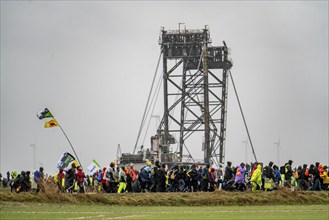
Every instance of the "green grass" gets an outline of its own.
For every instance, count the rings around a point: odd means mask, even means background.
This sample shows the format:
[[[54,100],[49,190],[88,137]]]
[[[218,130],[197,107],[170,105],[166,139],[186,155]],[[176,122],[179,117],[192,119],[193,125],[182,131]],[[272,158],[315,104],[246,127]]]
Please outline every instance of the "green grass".
[[[171,206],[113,206],[100,204],[84,205],[74,204],[68,203],[64,204],[42,203],[10,202],[2,202],[0,204],[0,212],[1,220],[10,219],[16,220],[21,219],[79,219],[130,219],[132,220],[141,219],[139,220],[152,219],[166,220],[175,219],[244,219],[278,220],[285,219],[311,220],[323,219],[327,220],[329,217],[329,209],[327,205],[303,205],[275,206],[271,205],[267,206],[181,206],[177,207]]]
[[[110,194],[96,193],[78,194],[56,193],[49,190],[45,193],[11,193],[8,191],[0,190],[0,220],[10,219],[14,220],[27,219],[38,219],[42,220],[53,219],[83,219],[97,220],[104,219],[108,220],[113,219],[157,219],[162,220],[173,219],[177,220],[190,219],[200,220],[207,219],[250,219],[267,220],[271,219],[276,220],[286,219],[299,220],[316,220],[318,219],[329,220],[329,191],[316,192],[308,191],[293,191],[285,189],[280,190],[269,192],[257,191],[259,192],[234,192],[216,191],[212,193],[140,193]]]

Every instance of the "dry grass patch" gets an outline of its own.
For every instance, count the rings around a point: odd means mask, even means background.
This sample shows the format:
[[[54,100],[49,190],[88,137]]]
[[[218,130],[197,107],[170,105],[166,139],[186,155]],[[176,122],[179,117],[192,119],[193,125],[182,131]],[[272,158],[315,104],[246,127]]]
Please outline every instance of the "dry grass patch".
[[[242,205],[302,205],[329,204],[329,192],[296,191],[292,191],[285,189],[275,190],[277,191],[267,192],[260,191],[254,192],[235,192],[217,191],[210,193],[155,193],[136,193],[114,194],[105,194],[101,193],[97,194],[80,194],[48,193],[21,193],[19,194],[7,192],[0,192],[0,201],[47,203],[60,203],[83,204],[102,204],[113,205],[136,206],[209,206],[221,205],[225,206]]]

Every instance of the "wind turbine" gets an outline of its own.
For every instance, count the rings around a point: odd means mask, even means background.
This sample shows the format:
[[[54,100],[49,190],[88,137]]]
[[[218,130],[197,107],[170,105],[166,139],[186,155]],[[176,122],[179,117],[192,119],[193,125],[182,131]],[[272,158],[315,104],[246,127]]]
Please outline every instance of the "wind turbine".
[[[278,142],[273,143],[276,145],[277,145],[277,154],[278,166],[280,166],[280,160],[279,155],[280,141],[280,136]]]
[[[116,164],[119,164],[120,162],[120,160],[122,153],[120,144],[118,144],[117,148],[117,152],[116,155],[117,153],[116,158]]]
[[[34,143],[29,145],[31,147],[33,147],[33,169],[36,170],[36,146],[37,148],[36,144],[37,146],[36,142],[36,138],[35,137]]]
[[[244,143],[245,143],[245,151],[246,149],[245,157],[246,155],[245,161],[246,165],[248,162],[248,157],[247,153],[248,149],[248,139],[245,140],[241,142]]]
[[[28,146],[33,147],[33,169],[36,170],[36,144],[34,143],[35,144],[31,144]]]

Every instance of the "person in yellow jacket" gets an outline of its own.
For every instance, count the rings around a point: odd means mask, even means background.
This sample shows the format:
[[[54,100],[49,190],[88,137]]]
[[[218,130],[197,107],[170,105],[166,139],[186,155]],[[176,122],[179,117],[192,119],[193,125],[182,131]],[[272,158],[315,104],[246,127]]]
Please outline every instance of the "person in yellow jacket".
[[[261,164],[258,164],[256,170],[254,170],[254,171],[251,178],[252,186],[252,191],[256,191],[257,187],[261,188],[262,173],[261,170],[262,167]]]
[[[117,169],[119,174],[118,175],[119,183],[119,187],[117,191],[117,193],[121,193],[125,192],[126,188],[126,180],[125,167],[118,167]]]
[[[65,185],[63,183],[63,171],[64,173],[63,169],[61,169],[57,172],[56,173],[54,177],[54,180],[56,184],[58,189],[57,192],[64,192],[64,187]]]
[[[320,177],[323,181],[323,189],[325,190],[329,190],[329,181],[328,170],[328,166],[324,166],[323,169],[323,171],[321,175],[320,173]]]

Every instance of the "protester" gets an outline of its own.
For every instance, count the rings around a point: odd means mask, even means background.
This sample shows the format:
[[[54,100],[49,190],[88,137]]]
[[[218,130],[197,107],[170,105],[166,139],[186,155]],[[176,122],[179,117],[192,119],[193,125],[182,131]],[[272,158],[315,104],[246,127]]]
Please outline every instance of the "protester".
[[[320,176],[323,181],[323,185],[322,189],[325,190],[329,190],[329,181],[328,170],[328,166],[324,165],[326,166],[323,166],[323,172]]]
[[[318,162],[316,162],[312,172],[313,178],[313,189],[314,191],[318,191],[322,190],[321,188],[320,175],[320,171],[319,167],[320,163]]]
[[[215,176],[217,176],[216,180],[217,184],[217,188],[221,189],[222,188],[223,176],[224,178],[223,173],[223,168],[222,164],[220,164],[217,170],[217,175]]]
[[[39,171],[35,171],[34,174],[34,181],[35,181],[37,185],[37,190],[35,191],[39,192],[42,191],[40,192],[45,192],[45,183],[43,170],[44,170],[42,166],[41,168],[40,166]]]
[[[127,167],[119,166],[115,166],[115,162],[111,162],[108,168],[97,171],[89,176],[85,176],[83,169],[79,165],[77,169],[74,163],[70,168],[65,168],[66,172],[62,169],[52,178],[50,174],[44,174],[42,167],[31,175],[29,171],[13,172],[8,172],[11,176],[11,180],[9,184],[12,192],[22,193],[32,191],[40,192],[45,192],[45,185],[54,183],[57,187],[59,192],[68,192],[72,193],[81,192],[102,192],[101,188],[96,185],[102,183],[104,192],[120,193],[127,192],[193,192],[200,191],[204,192],[220,190],[219,183],[222,179],[216,174],[221,173],[221,167],[216,168],[212,167],[208,164],[193,164],[190,166],[187,164],[176,163],[168,171],[168,166],[156,160],[154,168],[151,162],[147,161],[142,169],[138,173],[134,168],[134,164],[130,163]],[[329,190],[328,166],[317,162],[308,166],[307,164],[292,168],[293,161],[291,159],[280,168],[272,162],[262,169],[262,163],[253,163],[250,168],[257,164],[257,168],[251,171],[247,172],[246,166],[243,162],[234,169],[231,162],[227,162],[224,175],[229,187],[224,186],[223,190],[235,191],[256,190],[262,187],[266,190],[271,190],[279,187],[281,179],[281,174],[283,174],[284,186],[292,189],[305,190]],[[6,178],[3,178],[3,185],[5,188],[5,182]],[[268,182],[273,180],[273,186]],[[246,174],[252,173],[251,178]],[[48,177],[46,183],[44,176]],[[128,187],[130,181],[132,187]],[[262,183],[262,179],[266,180]]]
[[[274,171],[274,181],[277,187],[279,186],[281,181],[282,181],[281,176],[281,174],[278,166],[274,165],[273,167]]]
[[[216,185],[216,173],[214,168],[210,168],[210,172],[209,177],[210,177],[209,184],[209,191],[211,192],[215,191]]]
[[[81,166],[79,166],[77,167],[76,180],[79,188],[79,192],[81,193],[85,193],[85,179],[86,177]]]
[[[121,193],[125,192],[126,188],[126,183],[127,177],[125,171],[125,167],[119,167],[117,168],[118,170],[119,185],[117,193]]]
[[[146,162],[146,165],[140,170],[139,179],[141,186],[141,191],[144,192],[149,192],[151,183],[151,166],[152,166],[151,162]]]
[[[210,165],[208,164],[206,164],[206,166],[202,168],[201,177],[202,175],[201,182],[201,191],[207,192],[208,190],[208,186],[210,179],[210,175],[209,171]]]
[[[101,170],[97,170],[92,176],[94,185],[93,186],[92,192],[98,192],[99,186],[100,188],[100,180],[98,178],[99,172],[101,172]]]
[[[252,191],[256,191],[256,190],[261,188],[262,173],[261,172],[261,164],[258,164],[257,167],[256,171],[255,169],[254,171],[251,178],[252,186]]]
[[[17,171],[12,171],[11,174],[11,179],[14,180],[18,175]]]
[[[9,183],[10,180],[10,172],[8,170],[7,173],[6,172],[7,175],[7,179]]]
[[[162,164],[161,167],[160,167],[155,175],[156,175],[157,183],[156,188],[156,192],[165,192],[166,190],[166,164]]]
[[[309,170],[307,168],[307,164],[303,164],[302,168],[301,168],[299,177],[298,184],[299,189],[304,189],[304,190],[308,188],[308,182]]]
[[[155,160],[155,165],[151,170],[152,177],[151,180],[152,184],[151,186],[151,190],[152,192],[156,192],[157,191],[157,187],[159,184],[159,174],[161,167],[161,165],[158,159],[156,162]]]
[[[273,181],[274,183],[274,171],[272,167],[274,163],[271,160],[268,165],[264,167],[263,171],[262,184],[264,191],[265,189],[265,182],[267,183]]]
[[[60,170],[55,174],[54,179],[55,184],[56,182],[57,188],[57,192],[64,192],[65,190],[65,174],[63,169],[61,167]]]
[[[234,177],[234,172],[232,166],[231,167],[232,163],[229,161],[228,160],[227,165],[225,168],[224,177],[224,181],[227,182],[230,180]]]
[[[31,189],[30,171],[25,171],[27,172],[22,171],[22,184],[21,182],[22,186],[21,191],[26,192],[30,191]]]
[[[71,166],[71,168],[66,172],[65,179],[65,190],[70,193],[72,193],[74,191],[76,179],[76,166],[73,162]]]
[[[284,165],[285,171],[284,175],[285,177],[285,184],[289,187],[287,188],[291,188],[292,187],[291,183],[291,179],[293,175],[292,165],[293,161],[291,160],[290,160]]]
[[[110,174],[109,173],[107,178],[106,175],[107,170],[108,172],[108,168],[104,167],[103,168],[100,172],[98,176],[98,181],[100,182],[101,186],[101,191],[106,192],[104,193],[108,193],[109,187],[109,180],[108,178]]]
[[[103,171],[105,172],[104,173],[103,180],[106,180],[105,187],[103,182],[103,187],[105,191],[105,192],[110,193],[115,193],[117,192],[117,188],[116,175],[115,162],[111,162],[107,169]]]
[[[136,178],[135,174],[136,175],[134,170],[133,167],[133,163],[132,163],[125,169],[126,177],[126,191],[128,192],[132,192],[132,191],[133,175],[134,177],[134,182]]]
[[[13,180],[13,177],[11,183],[10,181],[11,192],[14,192],[19,193],[21,188],[21,174],[18,174]]]
[[[245,182],[245,165],[246,164],[242,163],[237,167],[236,171],[235,180],[234,184],[235,184],[237,190],[244,191],[246,189]]]
[[[187,176],[189,177],[190,182],[189,186],[190,184],[190,190],[191,192],[195,192],[198,191],[198,180],[200,175],[197,170],[197,164],[193,164],[191,167],[191,169],[187,172]]]

